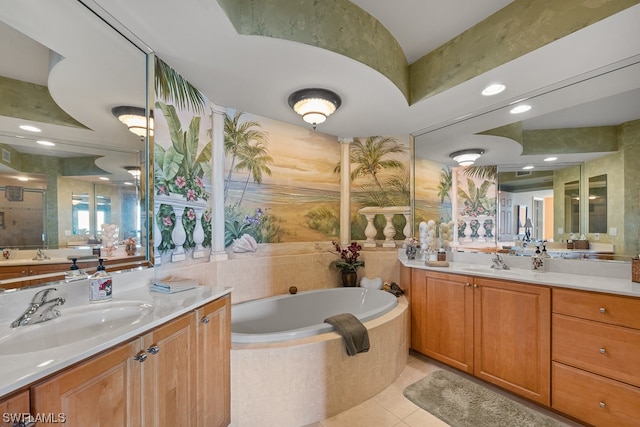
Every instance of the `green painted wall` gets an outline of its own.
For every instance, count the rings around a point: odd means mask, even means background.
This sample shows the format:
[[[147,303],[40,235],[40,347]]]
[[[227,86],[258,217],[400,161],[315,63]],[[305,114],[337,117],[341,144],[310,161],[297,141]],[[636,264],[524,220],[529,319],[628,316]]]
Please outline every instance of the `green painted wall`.
[[[618,151],[619,147],[617,126],[603,126],[601,127],[571,128],[557,129],[525,130],[522,135],[523,155],[575,153],[608,152]]]
[[[404,54],[397,41],[381,23],[359,7],[347,0],[217,0],[239,34],[263,36],[290,40],[329,50],[356,60],[378,71],[394,83],[407,99],[409,93],[408,65]]]
[[[409,70],[411,92],[410,97],[411,104],[455,86],[483,73],[506,63],[640,2],[640,0],[516,0],[507,6],[410,65]]]
[[[640,216],[640,198],[638,194],[640,187],[640,150],[640,120],[625,123],[620,126],[620,139],[623,156],[624,184],[624,228],[617,231],[629,237],[625,241],[625,253],[629,255],[636,255],[640,253]],[[619,163],[616,167],[620,167]]]

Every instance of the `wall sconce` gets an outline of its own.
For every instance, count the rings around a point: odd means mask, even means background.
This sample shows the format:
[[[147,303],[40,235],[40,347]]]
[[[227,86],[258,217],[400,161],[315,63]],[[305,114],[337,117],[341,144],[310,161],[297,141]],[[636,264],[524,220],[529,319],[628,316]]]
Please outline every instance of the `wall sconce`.
[[[461,150],[451,153],[450,157],[457,162],[461,166],[468,166],[473,165],[476,160],[486,151],[482,149],[464,149],[466,150]]]
[[[128,127],[129,131],[142,138],[146,136],[147,131],[146,116],[146,112],[144,108],[127,106],[120,106],[112,108],[112,114]],[[153,112],[150,110],[149,132],[149,136],[153,136],[153,128],[154,124],[153,119]]]
[[[341,98],[335,93],[327,89],[313,88],[299,90],[291,94],[288,99],[288,104],[297,114],[301,115],[304,121],[312,125],[314,130],[317,125],[323,123],[329,115],[333,114],[341,105]]]

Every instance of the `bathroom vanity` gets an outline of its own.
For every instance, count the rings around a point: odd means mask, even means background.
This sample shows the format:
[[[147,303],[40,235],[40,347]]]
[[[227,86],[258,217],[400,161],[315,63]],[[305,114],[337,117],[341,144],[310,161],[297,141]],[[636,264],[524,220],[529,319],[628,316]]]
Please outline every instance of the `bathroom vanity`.
[[[544,406],[596,426],[636,426],[640,416],[640,326],[640,284],[624,279],[552,272],[536,272],[524,269],[496,270],[490,268],[490,263],[478,265],[452,261],[448,268],[428,267],[421,260],[409,261],[400,257],[403,286],[408,289],[411,311],[411,348],[419,352]]]
[[[114,299],[110,302],[85,305],[86,291],[77,296],[85,288],[67,289],[84,285],[72,283],[59,288],[59,293],[67,299],[67,304],[60,306],[61,317],[43,323],[15,328],[8,337],[5,333],[0,333],[0,414],[31,413],[41,425],[53,425],[64,420],[71,425],[88,425],[225,426],[230,423],[230,290],[204,286],[170,295],[151,293],[146,285],[131,289],[114,287]],[[45,329],[49,336],[31,343],[30,352],[11,344],[11,340],[20,340],[20,333],[35,336]],[[68,325],[75,324],[75,317],[93,331],[93,336],[66,330]],[[102,315],[114,317],[104,329],[97,328],[89,318]],[[123,320],[128,308],[144,302],[144,310]],[[0,421],[2,427],[15,425],[5,419]],[[94,310],[91,317],[84,315],[83,310]],[[69,320],[65,322],[55,322],[66,316]],[[15,303],[1,300],[0,305]],[[16,296],[3,294],[2,299]],[[79,337],[77,342],[69,334]]]

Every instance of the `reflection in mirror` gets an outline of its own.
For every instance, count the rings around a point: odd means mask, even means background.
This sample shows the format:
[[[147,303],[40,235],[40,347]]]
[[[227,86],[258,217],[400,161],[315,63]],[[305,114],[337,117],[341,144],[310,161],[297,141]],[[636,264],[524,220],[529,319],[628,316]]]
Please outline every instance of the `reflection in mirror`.
[[[580,234],[580,204],[579,181],[566,182],[564,186],[564,191],[565,221],[564,226],[567,233],[573,233]]]
[[[589,233],[607,233],[607,174],[591,177],[589,179],[588,205]]]
[[[19,257],[32,261],[28,254],[40,247],[52,258],[66,260],[69,250],[92,250],[91,246],[100,240],[101,223],[115,223],[121,231],[119,238],[136,237],[138,246],[137,254],[147,258],[146,224],[140,215],[148,210],[144,205],[146,193],[146,166],[146,138],[133,133],[113,115],[112,109],[121,106],[147,107],[147,55],[98,17],[80,2],[66,0],[59,2],[38,2],[37,9],[29,2],[18,2],[0,11],[0,49],[3,59],[0,63],[0,187],[19,186],[24,189],[25,201],[12,203],[5,211],[7,220],[0,247],[20,248]],[[8,213],[28,208],[35,218],[19,215],[9,220]],[[6,239],[9,234],[24,236],[22,240]],[[39,197],[39,208],[26,197]],[[112,256],[128,257],[124,251]],[[138,176],[132,176],[132,170],[138,170]]]
[[[90,234],[92,229],[90,222],[89,197],[88,193],[72,193],[72,234],[76,236],[85,236]]]

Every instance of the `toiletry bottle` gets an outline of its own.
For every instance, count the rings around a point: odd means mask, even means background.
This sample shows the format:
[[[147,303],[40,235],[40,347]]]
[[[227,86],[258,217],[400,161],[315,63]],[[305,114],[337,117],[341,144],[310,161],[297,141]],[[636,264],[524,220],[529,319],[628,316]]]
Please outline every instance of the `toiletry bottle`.
[[[68,282],[86,279],[88,276],[84,271],[80,269],[76,262],[77,262],[77,258],[72,258],[72,265],[65,275],[65,281]]]
[[[112,298],[112,277],[107,273],[103,264],[103,259],[99,259],[99,265],[96,272],[90,276],[90,302],[96,302],[107,301]]]

